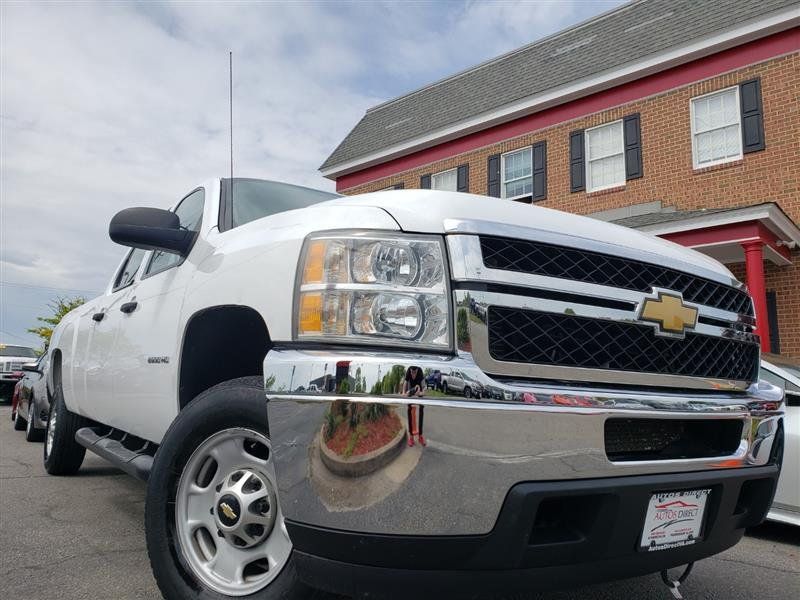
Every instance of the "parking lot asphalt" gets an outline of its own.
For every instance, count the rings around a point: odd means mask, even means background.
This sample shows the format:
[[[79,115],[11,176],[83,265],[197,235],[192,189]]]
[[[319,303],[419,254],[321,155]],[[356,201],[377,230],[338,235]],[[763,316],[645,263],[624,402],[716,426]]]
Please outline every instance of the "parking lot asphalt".
[[[42,467],[42,444],[26,443],[22,432],[13,431],[9,405],[0,408],[0,596],[16,600],[39,599],[152,599],[160,597],[151,573],[145,547],[143,524],[145,484],[130,477],[89,452],[79,474],[73,477],[50,477]],[[800,529],[769,523],[750,531],[740,544],[722,554],[698,563],[691,576],[681,589],[686,599],[723,600],[745,599],[782,600],[800,595]],[[539,600],[669,599],[673,596],[656,575],[565,591],[512,597]]]

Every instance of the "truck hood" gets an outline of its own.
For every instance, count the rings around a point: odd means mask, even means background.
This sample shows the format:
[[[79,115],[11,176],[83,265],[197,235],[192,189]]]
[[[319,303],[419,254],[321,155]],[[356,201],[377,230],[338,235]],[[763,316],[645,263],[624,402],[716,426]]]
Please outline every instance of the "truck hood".
[[[384,209],[393,217],[404,231],[418,233],[447,233],[447,223],[456,220],[483,221],[531,228],[530,239],[536,239],[536,230],[559,234],[570,234],[576,238],[600,242],[626,248],[633,248],[652,255],[650,262],[657,263],[666,258],[686,264],[687,268],[698,267],[715,273],[725,278],[733,278],[731,272],[716,260],[693,250],[646,233],[591,218],[533,205],[522,204],[517,202],[471,194],[428,190],[389,190],[345,197],[323,203],[359,206],[370,205]],[[581,246],[580,242],[576,240],[576,246]]]

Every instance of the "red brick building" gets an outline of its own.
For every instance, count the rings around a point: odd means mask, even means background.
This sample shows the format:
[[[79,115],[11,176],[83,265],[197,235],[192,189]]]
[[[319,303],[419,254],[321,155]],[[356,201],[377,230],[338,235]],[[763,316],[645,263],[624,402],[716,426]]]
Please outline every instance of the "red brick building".
[[[322,174],[335,180],[340,193],[351,194],[394,188],[441,188],[505,198],[592,216],[636,228],[697,249],[725,263],[752,291],[763,349],[800,358],[800,44],[800,4],[795,0],[704,0],[640,0],[369,110],[321,167]]]

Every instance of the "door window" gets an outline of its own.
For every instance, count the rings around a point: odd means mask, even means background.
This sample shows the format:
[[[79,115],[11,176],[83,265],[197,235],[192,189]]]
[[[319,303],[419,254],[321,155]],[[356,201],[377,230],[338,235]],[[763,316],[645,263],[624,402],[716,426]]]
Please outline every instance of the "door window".
[[[184,198],[177,207],[175,211],[179,218],[180,227],[193,232],[199,232],[202,221],[204,202],[204,190],[199,188]],[[154,251],[146,271],[147,276],[169,269],[182,261],[183,257],[178,254],[158,250]]]
[[[138,248],[130,252],[126,260],[120,269],[114,282],[112,291],[116,291],[130,285],[133,281],[138,271],[146,251]]]

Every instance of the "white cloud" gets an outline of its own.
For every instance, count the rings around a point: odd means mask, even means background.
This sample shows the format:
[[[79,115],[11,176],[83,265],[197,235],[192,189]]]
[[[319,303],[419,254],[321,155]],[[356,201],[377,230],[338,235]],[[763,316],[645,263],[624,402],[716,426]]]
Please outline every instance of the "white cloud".
[[[131,205],[169,206],[199,181],[228,173],[228,49],[234,51],[235,157],[237,175],[269,178],[329,189],[334,188],[316,169],[370,105],[540,37],[572,22],[586,4],[563,2],[381,3],[151,3],[1,4],[0,29],[0,281],[51,288],[102,289],[123,252],[107,238],[107,222],[116,211]],[[0,340],[8,334],[19,338],[55,291],[0,285]],[[609,8],[609,3],[590,7],[591,13]]]

